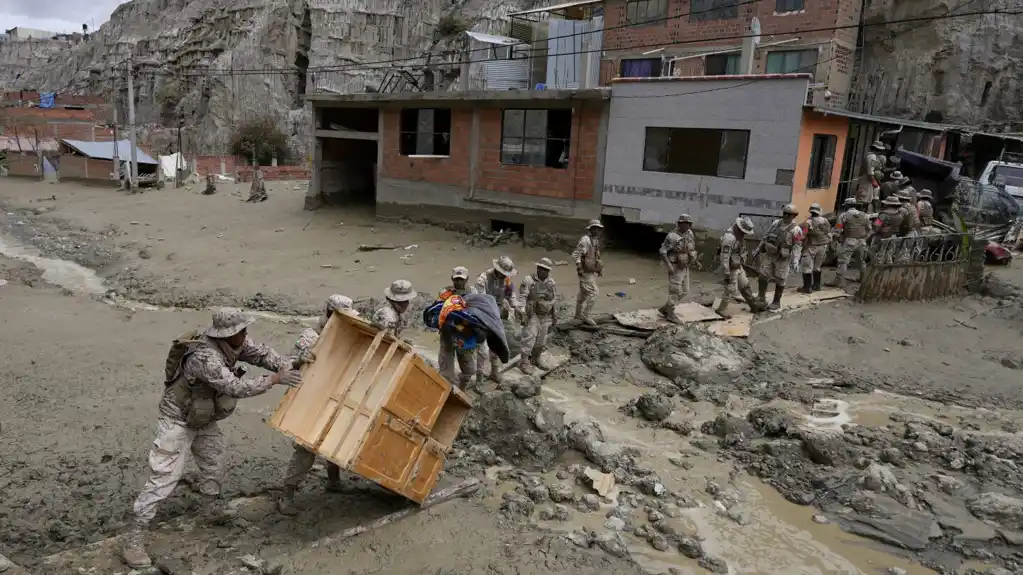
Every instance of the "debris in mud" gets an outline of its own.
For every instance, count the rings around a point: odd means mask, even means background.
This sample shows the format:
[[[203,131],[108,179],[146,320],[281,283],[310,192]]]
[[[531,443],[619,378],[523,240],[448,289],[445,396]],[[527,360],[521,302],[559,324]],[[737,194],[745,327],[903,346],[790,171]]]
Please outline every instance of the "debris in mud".
[[[979,518],[993,521],[1009,529],[1016,530],[1023,530],[1023,500],[998,493],[986,492],[968,501],[967,507],[972,514]]]
[[[462,440],[489,445],[495,453],[519,466],[547,467],[564,452],[567,446],[562,412],[547,401],[536,398],[521,400],[509,391],[495,391],[483,395],[474,402],[474,407],[463,426],[460,436]]]
[[[583,474],[590,482],[591,486],[596,493],[602,497],[608,498],[613,492],[615,482],[614,475],[609,473],[602,473],[591,468],[586,468]]]
[[[705,555],[698,560],[699,566],[713,573],[720,574],[725,574],[729,573],[729,569],[725,561],[716,557]]]
[[[658,392],[649,392],[629,402],[621,408],[622,411],[634,416],[638,415],[651,422],[661,422],[668,418],[674,409],[674,404],[670,398]]]
[[[744,365],[744,360],[727,341],[709,334],[693,326],[680,326],[657,331],[645,341],[641,353],[642,361],[652,370],[675,381],[693,381],[699,383],[712,383],[728,379]]]
[[[620,532],[616,531],[608,531],[598,536],[595,541],[596,545],[609,554],[616,557],[624,558],[629,555],[626,541]]]
[[[526,496],[512,492],[503,494],[500,509],[507,517],[520,516],[527,517],[531,516],[535,508],[534,502]]]
[[[490,248],[516,241],[522,242],[521,236],[516,232],[512,230],[502,230],[494,232],[480,230],[472,234],[466,239],[465,244],[475,247],[482,248]]]
[[[693,559],[698,559],[704,556],[704,552],[701,542],[694,538],[686,536],[682,536],[678,540],[677,546],[680,553],[686,557]]]
[[[11,569],[15,564],[2,555],[0,555],[0,573],[4,573]]]
[[[606,442],[598,424],[591,420],[580,420],[572,424],[567,431],[568,445],[580,452],[590,461],[606,472],[611,472],[619,468],[625,470],[635,468],[635,458],[639,456],[639,452],[635,448]]]

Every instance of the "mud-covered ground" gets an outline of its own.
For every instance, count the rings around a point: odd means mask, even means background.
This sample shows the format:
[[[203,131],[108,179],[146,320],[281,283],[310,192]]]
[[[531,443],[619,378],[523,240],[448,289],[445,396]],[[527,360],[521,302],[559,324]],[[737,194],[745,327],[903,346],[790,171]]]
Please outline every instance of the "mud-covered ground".
[[[330,541],[332,534],[400,508],[402,503],[353,477],[345,494],[323,494],[321,469],[303,487],[300,516],[287,519],[273,512],[273,496],[291,453],[290,441],[264,425],[281,392],[241,402],[238,413],[223,424],[230,447],[230,473],[225,487],[240,515],[231,525],[208,527],[195,523],[198,501],[184,486],[161,508],[151,547],[165,573],[256,573],[239,559],[251,554],[265,572],[350,573],[916,573],[1023,572],[1023,480],[1017,467],[1023,450],[1021,300],[1012,285],[1023,285],[1023,272],[999,269],[986,295],[929,303],[860,305],[848,299],[758,321],[749,340],[720,340],[693,326],[663,330],[646,340],[568,330],[553,338],[572,358],[537,385],[517,376],[504,392],[487,387],[450,458],[444,483],[477,476],[485,481],[480,492],[347,541]],[[0,363],[0,553],[40,573],[118,573],[116,542],[145,474],[166,347],[174,336],[207,322],[209,305],[230,304],[289,314],[315,314],[327,294],[339,292],[368,301],[393,279],[404,276],[427,294],[444,286],[449,268],[465,264],[476,274],[505,252],[526,268],[543,254],[564,262],[569,254],[511,244],[482,250],[462,234],[407,223],[374,221],[365,212],[302,212],[299,184],[274,183],[268,203],[248,205],[226,185],[214,196],[172,189],[132,196],[108,189],[0,180],[0,280]],[[611,251],[602,290],[598,313],[660,305],[665,285],[656,259]],[[300,327],[296,317],[259,320],[251,333],[279,349],[289,348]],[[554,269],[569,308],[576,293],[570,265]],[[600,471],[612,477],[618,491],[599,497],[591,483]],[[700,299],[716,290],[712,276],[699,274],[691,298]],[[435,335],[413,329],[413,342],[435,349]],[[56,266],[38,257],[69,260],[94,271]],[[399,250],[357,252],[360,244],[397,245]],[[134,306],[131,301],[183,308],[170,311]]]

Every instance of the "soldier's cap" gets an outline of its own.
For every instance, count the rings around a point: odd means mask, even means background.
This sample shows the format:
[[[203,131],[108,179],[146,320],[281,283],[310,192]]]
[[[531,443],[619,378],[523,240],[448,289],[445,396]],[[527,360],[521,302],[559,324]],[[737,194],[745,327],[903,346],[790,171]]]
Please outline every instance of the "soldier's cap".
[[[353,300],[346,296],[338,294],[332,294],[325,303],[325,313],[330,312],[351,312],[354,304]]]
[[[900,201],[911,201],[912,197],[908,190],[903,189],[898,191],[895,195]]]
[[[782,214],[788,214],[795,215],[800,213],[794,204],[789,204],[783,207]]]
[[[536,267],[551,270],[553,267],[553,263],[551,259],[546,257],[543,257],[536,262]]]
[[[752,234],[754,231],[754,227],[752,221],[747,217],[738,217],[735,221],[735,226],[741,231],[745,234]]]
[[[211,326],[206,329],[204,333],[209,337],[221,339],[231,337],[243,331],[255,321],[254,317],[236,308],[218,308],[213,311]]]
[[[900,199],[894,195],[890,195],[882,201],[882,204],[887,205],[897,206],[901,205]]]
[[[933,198],[931,190],[927,189],[924,189],[919,192],[918,193],[918,198],[925,199],[929,199]]]
[[[873,149],[881,151],[885,151],[886,147],[884,143],[879,140],[875,140],[871,145],[870,148]]]
[[[821,206],[817,203],[812,203],[809,209],[810,214],[811,213],[815,213],[819,215],[820,215],[822,209]]]
[[[594,227],[603,229],[604,225],[597,219],[593,219],[588,222],[587,229],[589,229],[594,228]]]
[[[693,219],[691,215],[687,214],[681,214],[678,218],[677,222],[680,223],[693,223]]]
[[[495,270],[508,277],[512,277],[516,275],[517,271],[511,258],[507,256],[500,256],[499,258],[492,260],[493,265]]]
[[[462,266],[458,266],[452,269],[451,279],[468,279],[469,273],[467,268]]]
[[[857,205],[858,203],[857,199],[854,197],[849,197],[845,199],[843,203],[848,206]]]
[[[901,171],[896,170],[890,173],[890,179],[894,181],[902,180],[904,177]]]
[[[417,292],[412,287],[412,283],[406,280],[399,279],[392,282],[384,291],[386,298],[392,301],[399,302],[409,301],[413,299],[417,296]]]

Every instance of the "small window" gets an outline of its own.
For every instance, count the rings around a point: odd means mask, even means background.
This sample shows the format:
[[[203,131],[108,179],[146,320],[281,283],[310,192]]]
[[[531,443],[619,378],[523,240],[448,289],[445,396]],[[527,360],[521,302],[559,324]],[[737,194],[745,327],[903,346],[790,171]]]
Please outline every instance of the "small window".
[[[401,137],[400,144],[400,154],[404,156],[425,155],[450,156],[451,120],[451,109],[403,109],[401,113],[400,126]]]
[[[813,138],[807,189],[822,189],[830,187],[837,141],[837,137],[833,135],[815,134]]]
[[[647,58],[645,59],[626,59],[621,61],[621,67],[620,76],[624,78],[635,78],[658,77],[662,76],[662,60],[659,58]]]
[[[736,54],[716,54],[714,55],[709,55],[705,57],[705,75],[709,76],[718,75],[733,75],[738,74],[740,59],[740,55]]]
[[[710,21],[715,20],[735,19],[738,18],[738,3],[734,0],[691,0],[690,22]]]
[[[818,58],[818,51],[815,49],[803,50],[777,51],[768,53],[767,60],[767,73],[772,74],[805,73],[815,75]]]
[[[668,8],[668,0],[627,0],[626,5],[626,22],[632,24],[639,24],[655,20],[667,18]]]
[[[503,111],[501,150],[501,162],[507,164],[559,168],[567,168],[570,146],[572,111],[563,109],[539,110],[508,109]]]
[[[803,10],[805,6],[804,4],[804,0],[776,0],[776,7],[775,11],[779,13],[798,11]]]
[[[644,171],[652,171],[743,179],[745,175],[749,135],[749,131],[741,130],[730,130],[647,127],[646,132],[643,167]]]

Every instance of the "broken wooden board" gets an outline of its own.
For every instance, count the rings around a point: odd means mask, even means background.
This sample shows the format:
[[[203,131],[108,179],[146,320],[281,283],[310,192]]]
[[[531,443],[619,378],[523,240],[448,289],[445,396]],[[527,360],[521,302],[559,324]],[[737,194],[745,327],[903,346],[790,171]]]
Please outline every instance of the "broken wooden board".
[[[710,323],[707,327],[708,333],[722,337],[730,337],[747,338],[750,334],[754,316],[750,311],[737,313],[731,318],[723,321]]]
[[[628,328],[651,331],[675,325],[665,319],[658,310],[650,308],[627,312],[613,314],[615,321],[621,325]],[[717,320],[722,318],[711,309],[694,302],[687,302],[675,306],[675,312],[683,324]]]
[[[571,358],[571,353],[566,349],[559,347],[551,347],[544,351],[541,357],[542,363],[549,368],[545,370],[536,369],[535,376],[542,378],[555,369],[568,362]],[[526,375],[519,369],[513,369],[519,364],[514,359],[502,367],[502,386],[510,387],[517,383],[526,381],[531,377]]]
[[[805,308],[826,301],[849,297],[848,293],[839,288],[826,287],[819,291],[808,294],[800,293],[794,290],[788,290],[784,293],[781,304],[781,312],[790,311]],[[739,309],[743,311],[750,311],[749,307],[741,297],[736,297],[734,301],[739,303]],[[714,300],[713,305],[716,310],[722,299],[719,297]]]

